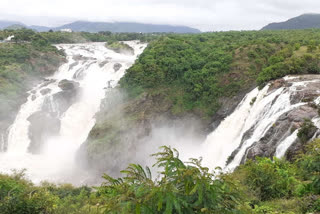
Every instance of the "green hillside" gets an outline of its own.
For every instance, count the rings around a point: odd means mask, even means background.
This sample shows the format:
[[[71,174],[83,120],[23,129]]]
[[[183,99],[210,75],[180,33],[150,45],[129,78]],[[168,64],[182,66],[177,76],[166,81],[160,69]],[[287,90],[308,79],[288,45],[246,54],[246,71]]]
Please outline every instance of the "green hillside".
[[[276,30],[295,29],[303,29],[320,28],[320,14],[303,14],[303,15],[296,17],[290,19],[284,22],[274,23],[272,23],[261,29],[263,30]]]

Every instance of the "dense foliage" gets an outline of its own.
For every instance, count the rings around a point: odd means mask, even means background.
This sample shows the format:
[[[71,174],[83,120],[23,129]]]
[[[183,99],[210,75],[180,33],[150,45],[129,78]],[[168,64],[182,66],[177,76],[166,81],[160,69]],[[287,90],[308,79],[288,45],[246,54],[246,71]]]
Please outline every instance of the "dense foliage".
[[[281,77],[288,74],[319,73],[319,52],[320,30],[306,30],[304,31],[288,31],[236,32],[209,33],[197,35],[172,35],[164,36],[157,40],[152,41],[133,67],[128,70],[125,76],[121,81],[121,85],[134,95],[139,95],[142,91],[157,92],[161,91],[171,98],[174,105],[173,114],[193,110],[197,110],[208,115],[215,113],[220,107],[220,99],[233,96],[242,91],[246,91],[257,84],[263,86],[267,81]]]
[[[112,41],[110,41],[106,43],[106,47],[118,53],[125,53],[133,55],[134,53],[134,49],[130,46],[129,45],[122,42]]]
[[[125,174],[124,178],[114,179],[106,175],[104,177],[107,181],[103,186],[99,188],[99,192],[104,198],[106,202],[105,206],[107,213],[148,213],[152,214],[159,213],[217,213],[237,213],[237,207],[240,202],[240,195],[235,185],[231,182],[209,172],[207,168],[201,166],[201,160],[191,159],[189,164],[184,163],[179,159],[177,151],[164,147],[160,153],[155,154],[158,162],[154,165],[161,169],[160,176],[158,179],[152,180],[151,173],[149,168],[144,169],[138,165],[131,165],[125,170],[121,172]]]
[[[156,178],[152,177],[150,168],[132,164],[127,169],[122,171],[123,177],[116,179],[104,174],[105,182],[99,187],[95,187],[96,191],[88,187],[73,187],[69,185],[55,185],[46,183],[36,186],[22,177],[24,172],[16,173],[12,176],[0,175],[0,213],[6,214],[45,213],[81,213],[168,213],[219,213],[224,214],[228,213],[259,214],[297,214],[301,213],[320,212],[320,153],[320,140],[317,139],[307,145],[304,153],[300,154],[296,161],[291,163],[284,160],[261,158],[248,162],[237,169],[233,173],[209,172],[208,168],[201,166],[201,160],[193,159],[186,163],[181,161],[177,151],[168,147],[163,147],[159,153],[153,155],[157,161],[155,165],[160,172]]]
[[[51,74],[56,71],[58,67],[64,60],[64,53],[60,51],[50,44],[48,40],[39,34],[36,33],[31,30],[21,29],[23,30],[9,31],[0,31],[0,37],[5,38],[12,35],[16,36],[10,41],[12,42],[0,43],[0,117],[3,121],[3,116],[7,116],[9,112],[21,105],[20,101],[24,96],[26,90],[31,81]]]
[[[93,189],[86,187],[73,187],[69,185],[58,186],[46,183],[36,186],[24,178],[21,172],[12,176],[0,175],[0,213],[115,213],[246,213],[263,214],[320,212],[320,153],[320,139],[308,144],[305,139],[313,125],[307,120],[299,132],[299,138],[304,141],[305,150],[294,162],[276,159],[260,158],[248,162],[231,173],[224,174],[217,171],[211,172],[200,164],[202,160],[192,159],[187,164],[181,161],[176,150],[165,147],[158,153],[154,155],[157,160],[155,166],[161,173],[155,179],[151,175],[151,169],[132,164],[123,172],[123,178],[113,178],[104,174],[105,183]],[[152,93],[164,93],[173,103],[173,113],[182,113],[188,111],[197,111],[205,115],[211,115],[219,109],[220,99],[231,96],[257,85],[263,86],[267,81],[290,74],[319,73],[319,54],[320,30],[306,30],[305,31],[253,32],[227,32],[196,35],[164,35],[145,38],[152,40],[146,50],[121,81],[122,88],[130,89],[131,96],[136,96],[145,91]],[[144,37],[140,34],[112,34],[108,32],[102,32],[98,34],[49,32],[39,34],[24,29],[15,31],[0,31],[0,37],[5,38],[14,32],[15,38],[13,43],[0,43],[0,96],[17,93],[17,87],[26,79],[24,75],[39,74],[39,64],[47,63],[63,54],[51,45],[52,43],[90,41],[106,41],[110,44],[118,44],[113,41]]]

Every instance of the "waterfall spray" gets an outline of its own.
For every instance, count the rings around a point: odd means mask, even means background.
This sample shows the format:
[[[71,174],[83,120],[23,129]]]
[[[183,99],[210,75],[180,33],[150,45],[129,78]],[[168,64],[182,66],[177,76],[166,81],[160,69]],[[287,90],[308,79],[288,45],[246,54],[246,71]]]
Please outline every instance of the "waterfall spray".
[[[146,45],[135,41],[126,43],[134,48],[134,55],[127,55],[115,52],[106,48],[103,43],[73,44],[58,45],[58,49],[64,49],[66,53],[68,62],[60,67],[56,73],[45,82],[38,85],[29,92],[29,96],[27,102],[23,104],[14,122],[9,130],[8,143],[8,150],[4,153],[0,153],[0,172],[10,173],[10,169],[27,169],[28,176],[35,182],[46,180],[58,182],[68,182],[77,183],[81,182],[85,179],[86,173],[77,168],[75,161],[75,156],[77,151],[81,145],[86,139],[95,122],[94,116],[100,109],[101,100],[105,98],[107,88],[115,87],[127,68],[133,64],[138,55],[142,53]],[[44,129],[47,123],[50,128],[54,126],[58,127],[57,134],[53,134]],[[36,131],[41,133],[32,133],[30,129],[36,119],[41,124],[36,124]],[[41,148],[37,154],[32,154],[29,148],[38,147],[41,142]],[[116,63],[122,66],[118,69],[114,69]],[[31,142],[37,139],[37,143]],[[77,180],[73,180],[75,176]]]

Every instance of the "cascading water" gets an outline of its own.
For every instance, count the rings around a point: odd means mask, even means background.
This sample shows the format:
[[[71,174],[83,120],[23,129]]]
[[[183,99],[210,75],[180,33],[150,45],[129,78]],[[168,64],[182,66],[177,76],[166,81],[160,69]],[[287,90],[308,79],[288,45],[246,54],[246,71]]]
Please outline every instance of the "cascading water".
[[[4,136],[0,136],[0,152],[6,150],[0,154],[0,173],[10,173],[12,169],[27,169],[27,175],[36,183],[45,180],[57,182],[71,182],[75,184],[81,184],[87,182],[90,176],[80,169],[75,162],[76,152],[87,137],[95,122],[94,116],[100,109],[101,102],[106,96],[109,89],[115,87],[127,68],[132,65],[136,58],[144,49],[147,45],[136,42],[127,42],[134,50],[135,55],[120,54],[108,49],[101,43],[58,45],[57,47],[66,51],[68,63],[62,65],[57,73],[32,89],[26,103],[22,105],[17,117],[9,130],[7,143]],[[272,128],[281,116],[306,104],[303,100],[304,94],[303,88],[311,83],[315,83],[311,91],[319,91],[317,85],[320,81],[320,76],[314,80],[301,80],[294,77],[284,77],[285,84],[275,89],[268,85],[261,90],[255,89],[248,93],[233,113],[222,122],[215,131],[208,135],[201,148],[193,149],[192,152],[203,156],[204,164],[212,169],[218,166],[222,167],[226,170],[232,170],[244,160],[252,147],[263,139],[268,131]],[[285,134],[275,143],[276,148],[272,153],[277,157],[282,158],[290,146],[296,141],[298,131],[285,130]],[[312,120],[320,129],[320,119],[313,114]],[[296,102],[292,102],[292,97],[302,92],[303,96]],[[314,101],[316,105],[320,104],[320,99],[318,96]],[[164,141],[170,141],[167,135]]]
[[[274,156],[278,158],[282,158],[285,154],[285,153],[287,150],[297,138],[298,130],[295,131],[288,137],[278,146]]]
[[[223,121],[221,123],[207,138],[203,146],[202,151],[206,151],[204,155],[204,164],[211,168],[222,167],[226,170],[232,170],[240,164],[246,156],[246,153],[253,144],[260,141],[264,137],[266,133],[274,124],[281,115],[294,109],[307,104],[302,101],[295,104],[291,104],[291,96],[303,88],[309,83],[314,82],[319,82],[319,78],[315,80],[307,81],[299,81],[291,83],[289,87],[281,87],[275,90],[269,90],[269,85],[265,87],[260,91],[256,88],[247,95],[232,114]],[[291,134],[280,142],[274,155],[280,158],[283,157],[287,150],[297,138],[298,129]],[[285,77],[284,80],[287,81],[295,79],[295,77]],[[314,101],[317,102],[319,98]]]
[[[5,173],[9,173],[13,168],[18,170],[27,169],[27,175],[35,182],[39,182],[45,180],[59,182],[83,183],[86,178],[86,174],[77,167],[74,159],[77,151],[82,143],[84,142],[95,123],[95,115],[99,110],[101,101],[106,95],[106,91],[111,88],[115,87],[127,68],[133,64],[138,55],[142,53],[146,45],[135,41],[125,42],[134,48],[134,55],[123,54],[115,52],[106,48],[103,43],[73,44],[58,45],[58,49],[64,49],[66,53],[68,62],[60,67],[59,71],[45,82],[38,85],[29,92],[29,96],[27,102],[23,104],[14,122],[9,130],[7,146],[7,151],[0,154],[0,172]],[[49,127],[54,126],[52,120],[59,128],[57,134],[51,135],[45,135],[45,140],[39,137],[41,144],[41,148],[37,154],[30,153],[30,148],[40,146],[34,143],[32,139],[37,137],[31,131],[33,125],[40,131],[46,123],[49,123]],[[32,124],[33,118],[40,118],[38,125]],[[61,102],[65,107],[60,106]]]

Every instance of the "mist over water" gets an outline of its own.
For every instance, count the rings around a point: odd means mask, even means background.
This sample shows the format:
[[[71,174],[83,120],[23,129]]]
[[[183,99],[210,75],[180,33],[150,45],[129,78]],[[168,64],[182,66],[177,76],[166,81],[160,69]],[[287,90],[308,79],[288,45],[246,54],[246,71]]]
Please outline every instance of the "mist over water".
[[[68,62],[60,67],[59,71],[47,80],[33,88],[29,93],[27,103],[23,104],[13,124],[9,129],[7,147],[7,151],[0,154],[0,173],[10,173],[12,169],[19,170],[26,169],[27,176],[33,181],[37,183],[41,181],[66,182],[77,184],[87,183],[91,176],[85,171],[81,169],[75,161],[75,155],[80,146],[86,139],[95,122],[94,116],[100,109],[101,100],[105,98],[107,91],[115,87],[127,68],[133,64],[138,55],[142,52],[146,45],[133,41],[127,43],[136,50],[134,55],[130,55],[122,53],[117,53],[104,47],[104,43],[74,44],[57,45],[58,49],[64,49],[66,53]],[[31,152],[32,143],[30,131],[32,125],[41,128],[42,124],[49,123],[49,127],[52,120],[44,121],[37,121],[41,124],[31,124],[31,116],[40,112],[50,116],[49,118],[58,118],[59,129],[57,134],[53,135],[47,135],[42,141],[38,152]],[[62,110],[56,100],[62,96],[66,95],[71,96],[66,99],[64,97],[64,102],[72,101],[71,105]],[[64,91],[61,85],[61,81],[65,81],[66,87],[70,87],[73,89]]]

